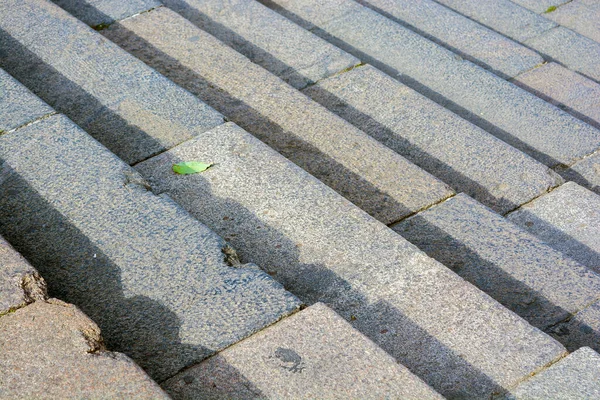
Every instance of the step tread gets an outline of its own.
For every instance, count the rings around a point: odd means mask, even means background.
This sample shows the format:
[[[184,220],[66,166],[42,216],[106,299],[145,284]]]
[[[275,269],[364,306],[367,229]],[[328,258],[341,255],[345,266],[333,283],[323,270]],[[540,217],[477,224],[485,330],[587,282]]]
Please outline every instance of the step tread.
[[[253,268],[233,268],[226,265],[222,251],[227,243],[167,198],[158,197],[147,191],[139,174],[129,167],[62,115],[57,115],[0,137],[0,155],[3,179],[0,183],[0,232],[35,266],[47,281],[52,295],[77,305],[102,328],[112,349],[127,353],[154,378],[161,380],[258,330],[297,309],[299,301],[263,272]],[[48,171],[52,171],[52,180],[48,180]]]
[[[197,399],[212,398],[309,399],[314,398],[341,399],[392,398],[413,399],[443,399],[440,395],[360,333],[355,330],[344,320],[323,304],[318,303],[230,347],[198,365],[178,374],[164,383],[163,387],[175,398]]]
[[[534,234],[550,245],[573,259],[600,273],[600,196],[572,182],[568,182],[551,192],[521,207],[508,215],[509,220]]]
[[[501,213],[505,213],[542,194],[562,181],[553,171],[519,151],[383,73],[368,65],[322,81],[304,91],[307,95],[382,142],[459,191],[465,192]]]
[[[371,64],[476,124],[508,143],[552,167],[562,163],[568,165],[600,148],[600,135],[599,131],[530,93],[481,68],[375,12],[350,0],[339,0],[324,2],[317,0],[298,2],[291,0],[272,0],[276,4],[286,9],[284,14],[294,20],[301,18],[316,25],[312,30],[337,45],[355,55],[360,54],[362,60]],[[576,131],[577,135],[569,134]]]
[[[105,35],[195,94],[244,128],[384,223],[391,223],[454,194],[448,186],[307,97],[169,9],[161,8],[126,20],[104,31]]]
[[[464,194],[460,194],[446,201],[395,225],[394,229],[430,256],[447,266],[540,329],[545,329],[566,319],[600,298],[600,276],[555,250],[530,233],[520,228]]]
[[[324,302],[443,395],[483,396],[528,374],[562,354],[562,347],[410,244],[394,232],[370,217],[235,125],[229,123],[137,165],[138,169],[158,192],[166,192],[190,212],[232,243],[239,251],[243,261],[257,262],[306,303]],[[216,165],[204,173],[183,178],[170,173],[169,166],[177,159],[210,159]]]
[[[44,100],[57,111],[65,114],[126,162],[131,164],[149,157],[222,123],[223,119],[221,115],[198,99],[77,20],[57,6],[47,1],[20,0],[9,0],[0,2],[0,13],[4,16],[0,21],[0,50],[11,57],[0,57],[0,66]]]
[[[97,398],[164,399],[170,398],[134,362],[123,354],[105,351],[98,326],[74,306],[55,299],[44,301],[37,301],[12,313],[0,317],[0,376],[0,397],[4,399]]]

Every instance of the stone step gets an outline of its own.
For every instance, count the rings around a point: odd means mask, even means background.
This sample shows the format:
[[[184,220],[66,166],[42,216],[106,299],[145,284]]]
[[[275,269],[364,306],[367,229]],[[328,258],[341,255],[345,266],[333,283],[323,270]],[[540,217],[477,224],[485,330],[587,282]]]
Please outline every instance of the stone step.
[[[555,63],[551,62],[533,69],[514,78],[512,82],[525,89],[554,104],[587,123],[600,129],[600,84],[582,76]]]
[[[56,110],[63,113],[126,162],[132,164],[154,155],[222,123],[222,116],[190,93],[184,90],[104,38],[99,34],[70,16],[62,9],[44,0],[8,0],[0,3],[0,67],[17,79]]]
[[[147,191],[147,185],[137,173],[62,115],[55,115],[0,137],[0,233],[39,270],[48,283],[51,295],[77,305],[103,329],[109,348],[128,354],[156,380],[160,381],[255,332],[297,309],[300,302],[266,274],[255,268],[234,268],[226,264],[224,250],[230,254],[223,240],[166,197],[158,197]]]
[[[560,172],[562,176],[569,180],[577,183],[599,194],[600,194],[600,151],[598,151],[593,154],[579,161],[566,170]]]
[[[334,312],[321,303],[318,303],[230,347],[201,363],[180,373],[162,384],[166,391],[175,399],[316,399],[390,399],[395,398],[421,400],[443,398],[363,335],[358,332]]]
[[[0,236],[0,350],[0,399],[63,398],[104,398],[165,399],[169,398],[133,361],[123,354],[106,351],[98,326],[73,305],[47,297],[45,281],[31,265]]]
[[[426,39],[377,13],[350,0],[339,0],[324,2],[313,0],[296,1],[286,0],[262,0],[288,17],[336,45],[387,73],[505,141],[551,167],[563,164],[569,165],[600,148],[600,132],[556,107]]]
[[[543,13],[544,17],[553,21],[572,30],[597,42],[600,42],[600,7],[600,3],[587,0],[574,0],[560,5],[552,4],[557,8],[552,11],[547,8],[540,11],[537,7],[532,9],[532,4],[524,4],[518,1],[517,3],[538,13]]]
[[[444,202],[394,225],[393,229],[429,255],[448,267],[538,328],[545,330],[567,319],[600,299],[600,276],[549,246],[534,236],[464,194],[460,194]],[[569,342],[569,336],[558,338],[566,346]]]
[[[458,54],[462,57],[505,78],[511,78],[532,68],[544,61],[540,55],[504,36],[495,32],[484,26],[459,14],[448,8],[431,0],[358,0],[359,3],[409,28],[419,34]]]
[[[521,43],[543,55],[546,59],[555,61],[600,83],[600,43],[579,34],[567,28],[559,26],[554,22],[523,7],[510,0],[435,0],[439,2],[477,22]],[[557,2],[553,2],[555,7]]]
[[[322,301],[440,393],[451,398],[482,398],[511,385],[565,353],[562,346],[423,253],[387,227],[369,216],[241,129],[229,123],[137,165],[137,169],[147,178],[157,193],[167,193],[200,220],[206,223],[235,246],[244,262],[257,262],[286,287],[308,304]],[[181,160],[206,160],[216,164],[202,174],[179,176],[171,173],[171,165]]]
[[[77,17],[81,20],[95,29],[100,30],[113,23],[122,19],[153,9],[162,5],[158,0],[135,0],[117,1],[95,0],[91,2],[86,2],[78,0],[50,0]]]
[[[364,66],[324,80],[304,91],[310,97],[377,139],[427,171],[452,186],[455,190],[465,192],[500,213],[506,213],[544,193],[562,182],[556,173],[519,151],[383,73],[370,66]]]
[[[566,255],[595,271],[600,272],[600,196],[572,182],[568,182],[551,192],[534,200],[511,213],[506,217],[512,222],[527,230]]]
[[[519,400],[544,400],[548,399],[565,400],[591,399],[600,398],[600,356],[591,349],[584,347],[523,382],[511,391],[505,398]]]
[[[449,187],[393,151],[302,94],[292,87],[197,27],[170,9],[162,7],[125,20],[102,31],[104,35],[190,91],[291,160],[384,223],[394,222],[450,196],[454,193]]]

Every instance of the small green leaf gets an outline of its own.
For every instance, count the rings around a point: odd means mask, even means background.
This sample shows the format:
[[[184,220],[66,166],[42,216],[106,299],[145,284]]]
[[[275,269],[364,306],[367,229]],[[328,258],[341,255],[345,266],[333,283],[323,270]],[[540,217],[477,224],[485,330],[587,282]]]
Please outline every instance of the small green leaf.
[[[209,164],[196,161],[189,161],[187,162],[183,162],[174,164],[172,168],[175,173],[186,175],[187,174],[193,174],[205,171],[214,164],[211,163]]]
[[[549,13],[555,11],[557,8],[557,6],[550,6],[545,12],[545,13]]]

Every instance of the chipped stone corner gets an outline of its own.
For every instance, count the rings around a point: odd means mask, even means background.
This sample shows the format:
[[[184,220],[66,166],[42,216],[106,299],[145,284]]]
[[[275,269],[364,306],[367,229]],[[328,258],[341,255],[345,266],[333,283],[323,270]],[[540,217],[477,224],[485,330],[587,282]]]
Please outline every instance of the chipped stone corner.
[[[23,291],[24,300],[26,304],[30,304],[36,301],[44,301],[48,299],[47,286],[45,281],[37,271],[30,273],[23,276],[20,284]]]

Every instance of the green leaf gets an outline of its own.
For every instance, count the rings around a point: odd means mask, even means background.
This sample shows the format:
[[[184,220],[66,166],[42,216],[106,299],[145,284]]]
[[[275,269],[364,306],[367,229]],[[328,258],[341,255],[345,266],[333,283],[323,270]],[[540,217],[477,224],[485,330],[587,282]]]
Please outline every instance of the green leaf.
[[[557,8],[557,6],[551,6],[544,12],[546,13],[550,13],[556,10]]]
[[[205,171],[214,164],[211,163],[209,164],[196,161],[189,161],[187,162],[183,162],[174,164],[172,168],[174,172],[180,174],[184,175],[189,174],[193,174]]]

